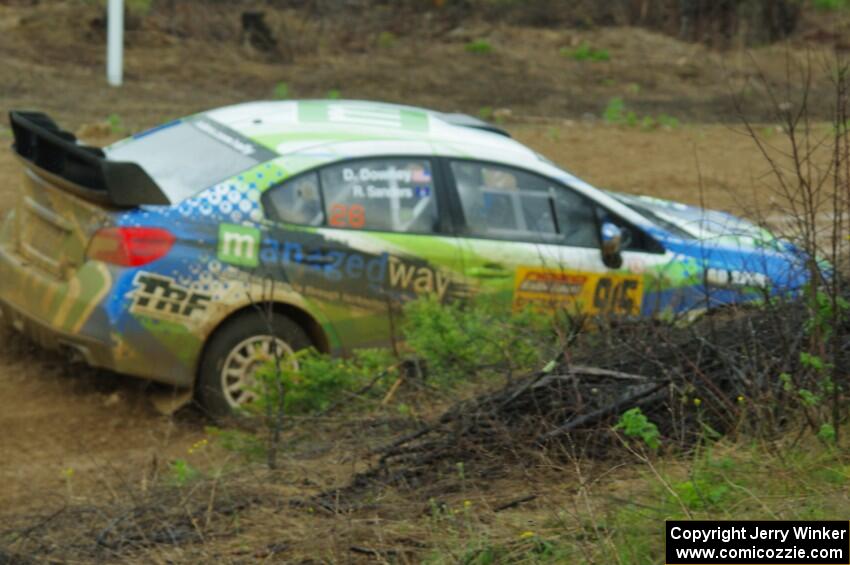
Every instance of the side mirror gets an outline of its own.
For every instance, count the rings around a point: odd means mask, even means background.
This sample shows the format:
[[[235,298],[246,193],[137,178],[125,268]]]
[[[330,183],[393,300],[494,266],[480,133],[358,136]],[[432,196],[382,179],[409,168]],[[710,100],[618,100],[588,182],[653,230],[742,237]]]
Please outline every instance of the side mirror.
[[[601,227],[600,235],[601,237],[601,249],[603,261],[607,267],[616,269],[621,267],[622,263],[622,258],[621,251],[623,239],[623,230],[616,225],[610,222],[604,222]]]

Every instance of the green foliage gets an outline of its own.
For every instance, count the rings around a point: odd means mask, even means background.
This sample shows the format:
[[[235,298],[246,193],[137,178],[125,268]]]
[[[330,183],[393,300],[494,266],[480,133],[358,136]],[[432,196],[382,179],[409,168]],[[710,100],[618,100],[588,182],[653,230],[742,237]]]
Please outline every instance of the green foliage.
[[[337,89],[332,89],[327,92],[326,98],[332,100],[337,100],[341,98],[341,91]]]
[[[794,387],[791,375],[787,373],[783,372],[779,376],[780,381],[782,385],[784,391],[788,393],[793,392]]]
[[[303,413],[313,412],[325,409],[345,392],[358,389],[385,371],[393,362],[392,354],[386,349],[366,349],[356,351],[351,358],[337,358],[309,349],[296,353],[298,368],[285,361],[280,363],[271,361],[257,371],[257,390],[259,397],[255,410],[266,410],[270,406],[283,408],[284,414]]]
[[[171,482],[177,486],[184,486],[193,481],[201,477],[201,472],[183,459],[177,459],[172,461],[169,468],[169,478]]]
[[[211,426],[206,428],[207,434],[215,439],[220,446],[227,450],[241,455],[248,460],[261,460],[265,458],[266,454],[266,447],[260,439],[255,434],[236,429],[223,429]]]
[[[392,32],[388,31],[383,31],[378,35],[377,40],[377,45],[379,48],[386,49],[393,47],[397,41],[397,37]]]
[[[644,415],[639,407],[635,407],[623,413],[618,422],[614,427],[615,430],[622,430],[627,437],[640,438],[650,449],[657,450],[660,446],[660,433],[656,425],[652,422]]]
[[[662,127],[673,129],[677,128],[680,124],[679,120],[674,117],[661,113],[658,117],[656,121]]]
[[[836,431],[833,425],[828,423],[823,423],[820,427],[817,435],[819,439],[828,444],[834,444],[836,439]]]
[[[825,370],[825,364],[821,357],[805,352],[800,352],[800,361],[803,366],[810,368],[816,371],[821,372]]]
[[[485,39],[478,39],[473,41],[469,42],[465,45],[465,50],[470,53],[479,54],[488,54],[492,52],[493,48],[489,41]]]
[[[289,84],[283,81],[279,81],[275,86],[273,91],[273,95],[275,99],[282,100],[288,99],[290,95],[290,89]]]
[[[110,133],[120,135],[124,133],[126,129],[121,118],[118,114],[112,113],[107,118],[107,122],[110,128]]]
[[[478,109],[478,113],[479,117],[484,120],[489,120],[493,117],[494,113],[493,108],[489,106],[484,106]]]
[[[130,13],[134,13],[141,16],[147,16],[151,11],[153,0],[125,0],[126,10]]]
[[[824,11],[833,11],[842,10],[850,8],[850,0],[813,0],[813,5],[817,10]]]
[[[578,47],[571,49],[565,47],[560,50],[560,54],[564,56],[569,57],[577,61],[590,61],[597,62],[610,60],[610,55],[608,51],[604,49],[597,49],[592,47],[586,42],[582,42]]]
[[[625,111],[625,104],[622,98],[618,97],[615,97],[609,100],[608,104],[603,112],[603,119],[606,123],[619,124],[624,121]]]
[[[673,485],[673,490],[684,505],[691,510],[703,510],[714,507],[718,507],[727,502],[730,494],[730,486],[717,482],[715,477],[705,477],[700,479],[689,480]]]
[[[436,297],[428,297],[409,303],[404,310],[403,334],[408,345],[426,362],[429,372],[437,382],[447,385],[483,372],[500,373],[531,369],[538,365],[544,356],[545,345],[551,343],[551,319],[549,315],[527,309],[512,313],[509,306],[501,306],[483,296],[465,303],[441,304]]]
[[[812,309],[812,315],[807,319],[804,328],[810,336],[813,332],[819,332],[819,337],[825,341],[832,337],[836,325],[840,326],[846,319],[848,310],[850,310],[850,302],[840,296],[833,297],[822,289],[818,289],[814,296],[814,302]]]
[[[661,114],[656,118],[648,115],[641,117],[635,112],[627,108],[622,98],[617,97],[610,99],[602,115],[603,121],[609,124],[616,125],[623,125],[629,127],[633,127],[640,126],[642,130],[647,131],[656,129],[660,127],[671,129],[677,128],[680,124],[678,119],[665,114]]]
[[[125,9],[126,13],[144,17],[148,15],[151,11],[153,3],[153,0],[124,0]],[[109,0],[94,0],[98,2],[105,10]]]

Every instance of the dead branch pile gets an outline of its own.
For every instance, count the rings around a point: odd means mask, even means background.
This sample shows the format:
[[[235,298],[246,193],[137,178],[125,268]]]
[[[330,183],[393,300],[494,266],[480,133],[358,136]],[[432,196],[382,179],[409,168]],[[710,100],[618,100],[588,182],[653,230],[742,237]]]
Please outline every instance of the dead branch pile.
[[[110,561],[132,555],[143,555],[158,548],[178,547],[201,543],[213,538],[228,535],[241,511],[260,502],[256,487],[232,480],[227,486],[211,480],[204,480],[187,487],[165,486],[140,494],[128,488],[126,496],[107,503],[95,501],[90,505],[80,502],[69,503],[53,510],[36,515],[18,516],[0,529],[0,540],[11,540],[10,548],[19,553],[5,552],[0,546],[0,563],[28,563],[28,554],[51,562],[68,560],[83,562]]]
[[[356,477],[349,487],[356,490],[374,483],[415,485],[463,461],[466,472],[488,477],[499,473],[506,465],[532,461],[535,454],[567,454],[602,458],[624,442],[611,428],[623,412],[637,406],[658,427],[665,445],[687,445],[704,434],[723,434],[742,429],[771,434],[781,430],[788,420],[790,406],[800,406],[799,398],[778,375],[786,373],[799,388],[812,381],[811,369],[801,366],[800,353],[812,340],[805,328],[805,311],[798,303],[772,307],[716,314],[683,328],[649,321],[624,324],[586,336],[569,363],[561,362],[557,368],[507,385],[497,391],[456,405],[435,422],[400,438],[378,450],[379,461],[372,469]]]

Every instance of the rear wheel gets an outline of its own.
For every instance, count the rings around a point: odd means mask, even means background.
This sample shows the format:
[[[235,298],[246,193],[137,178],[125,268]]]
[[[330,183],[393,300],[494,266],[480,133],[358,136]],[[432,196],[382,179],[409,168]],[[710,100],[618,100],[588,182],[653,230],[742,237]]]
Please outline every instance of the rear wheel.
[[[293,354],[312,345],[305,331],[296,323],[283,315],[254,312],[248,312],[233,319],[215,333],[205,351],[198,378],[198,399],[207,412],[216,419],[233,415],[256,399],[256,374],[261,367],[278,359],[297,368],[297,362]]]

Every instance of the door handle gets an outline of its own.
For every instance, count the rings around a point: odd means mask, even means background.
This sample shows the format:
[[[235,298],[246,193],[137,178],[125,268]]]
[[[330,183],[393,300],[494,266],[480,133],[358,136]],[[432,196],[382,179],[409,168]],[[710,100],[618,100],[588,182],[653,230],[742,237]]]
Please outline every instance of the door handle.
[[[473,267],[467,270],[469,275],[478,278],[506,278],[512,276],[513,272],[507,269],[502,265],[497,263],[486,263],[479,267]]]

